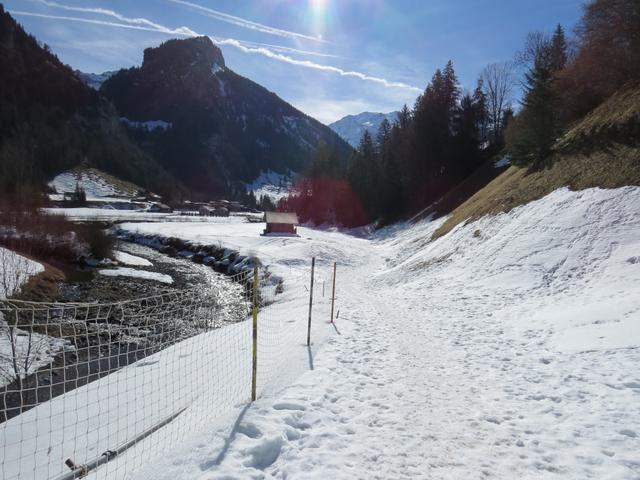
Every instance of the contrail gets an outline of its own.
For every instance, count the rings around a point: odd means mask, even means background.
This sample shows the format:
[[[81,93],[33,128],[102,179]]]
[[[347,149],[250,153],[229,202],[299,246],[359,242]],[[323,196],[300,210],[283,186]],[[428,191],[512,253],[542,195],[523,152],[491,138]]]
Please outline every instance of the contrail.
[[[113,27],[121,28],[144,31],[158,32],[170,35],[186,36],[189,37],[199,36],[197,33],[186,27],[180,27],[176,29],[172,29],[160,26],[158,27],[154,27],[128,24],[77,17],[52,15],[48,14],[43,14],[31,12],[9,10],[9,12],[15,16],[25,16],[43,18],[57,20],[64,20]]]
[[[177,29],[171,29],[162,25],[153,22],[145,18],[133,18],[127,17],[113,10],[101,8],[87,7],[77,7],[46,0],[30,0],[33,2],[41,4],[51,8],[56,8],[69,11],[84,13],[92,13],[100,15],[110,16],[118,20],[129,24],[145,26],[165,33],[180,34],[181,30],[187,33],[192,30],[186,27],[181,27]],[[270,48],[277,51],[329,58],[339,58],[339,56],[330,54],[299,49],[278,45],[269,44],[257,42],[241,41],[243,44],[247,45]],[[72,17],[77,19],[78,17]]]
[[[269,34],[295,39],[301,39],[324,43],[328,43],[327,41],[315,36],[308,35],[286,30],[276,28],[238,17],[228,14],[206,7],[184,0],[167,0],[169,2],[185,6],[202,12],[207,16],[241,27]]]
[[[320,64],[306,60],[298,60],[282,54],[277,53],[265,48],[254,48],[248,47],[233,39],[220,39],[216,42],[223,45],[229,45],[237,48],[246,53],[251,53],[260,54],[276,60],[295,65],[318,70],[335,73],[347,77],[355,77],[363,80],[377,83],[389,88],[401,88],[421,93],[423,89],[400,82],[389,81],[383,78],[373,76],[359,72],[346,70],[333,66]]]
[[[400,82],[389,81],[383,78],[369,75],[361,72],[346,70],[330,65],[320,64],[307,60],[299,60],[261,46],[255,47],[243,44],[240,40],[228,38],[218,38],[209,36],[214,42],[220,45],[229,45],[245,53],[258,54],[275,60],[294,65],[326,72],[334,73],[346,77],[352,77],[379,84],[387,88],[399,88],[417,92],[423,92],[420,88]],[[131,19],[114,12],[108,14],[129,23],[122,23],[98,20],[79,17],[61,16],[21,11],[10,11],[11,14],[18,16],[27,16],[60,20],[72,21],[104,26],[144,31],[149,31],[178,36],[190,37],[203,36],[187,27],[179,27],[174,29],[143,19]],[[289,47],[281,47],[287,49]]]
[[[140,25],[160,30],[171,30],[164,26],[150,21],[150,20],[143,18],[133,18],[127,17],[109,9],[88,7],[79,7],[62,4],[45,0],[30,0],[52,8],[56,8],[69,11],[84,13],[93,13],[101,15],[110,16],[129,24]]]

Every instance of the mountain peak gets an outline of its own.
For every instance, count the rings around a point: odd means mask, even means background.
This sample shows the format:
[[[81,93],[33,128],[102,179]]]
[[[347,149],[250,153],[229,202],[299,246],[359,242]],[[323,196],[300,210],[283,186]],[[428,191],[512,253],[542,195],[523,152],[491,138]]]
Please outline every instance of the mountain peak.
[[[269,169],[279,173],[291,170],[297,172],[305,171],[320,144],[325,144],[334,148],[340,158],[346,161],[351,152],[350,147],[327,127],[310,118],[258,84],[237,74],[226,66],[220,49],[207,37],[197,37],[184,40],[170,40],[155,48],[146,48],[142,66],[122,70],[104,82],[100,90],[116,107],[124,122],[158,157],[160,163],[190,188],[202,192],[221,192],[237,179],[249,183],[263,171]],[[170,128],[146,130],[138,127],[146,125],[170,125]]]
[[[369,112],[363,112],[359,114],[352,115],[348,115],[328,126],[354,147],[357,148],[361,138],[366,129],[370,134],[375,135],[384,119],[392,123],[397,120],[399,111],[387,113]]]
[[[156,47],[151,47],[144,50],[143,64],[141,68],[154,70],[157,68],[164,68],[170,65],[177,67],[182,70],[191,70],[198,67],[205,67],[209,72],[215,65],[218,68],[225,68],[225,61],[222,52],[213,42],[208,36],[201,36],[184,39],[172,39],[167,41]]]
[[[196,107],[215,108],[219,103],[219,98],[224,91],[223,81],[217,74],[227,71],[222,53],[209,37],[202,36],[185,39],[171,39],[156,47],[144,49],[143,65],[125,70],[121,70],[103,83],[101,90],[107,97],[114,99],[122,115],[132,120],[159,120],[170,121]]]

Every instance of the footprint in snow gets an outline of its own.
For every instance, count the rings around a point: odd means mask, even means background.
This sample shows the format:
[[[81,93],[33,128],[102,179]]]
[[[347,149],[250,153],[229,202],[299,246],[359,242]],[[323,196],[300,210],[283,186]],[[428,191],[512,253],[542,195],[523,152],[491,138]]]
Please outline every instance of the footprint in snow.
[[[286,402],[281,402],[273,405],[273,408],[277,410],[288,410],[305,411],[306,407],[305,406],[294,403]]]
[[[251,423],[246,423],[248,424],[243,424],[239,425],[236,432],[242,434],[250,438],[255,439],[262,437],[262,433],[255,425]]]
[[[261,470],[265,469],[274,463],[280,455],[283,443],[283,439],[280,437],[275,437],[270,439],[266,439],[262,441],[257,445],[248,451],[250,458],[243,463],[244,467],[255,468]]]

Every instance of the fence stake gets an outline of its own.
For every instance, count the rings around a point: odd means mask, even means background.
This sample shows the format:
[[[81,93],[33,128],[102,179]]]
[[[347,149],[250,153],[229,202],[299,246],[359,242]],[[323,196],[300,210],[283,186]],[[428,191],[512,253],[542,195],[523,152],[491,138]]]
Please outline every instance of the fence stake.
[[[330,323],[334,323],[334,315],[333,317],[334,311],[335,294],[336,280],[336,263],[338,262],[334,262],[333,269],[333,283],[332,287],[331,306],[331,318]]]
[[[257,332],[258,326],[257,322],[258,314],[258,292],[259,288],[258,271],[258,266],[254,266],[253,293],[253,309],[252,314],[253,318],[252,337],[252,373],[251,400],[256,401],[257,373]]]
[[[315,257],[312,257],[311,277],[310,290],[309,310],[308,321],[307,342],[307,346],[310,346],[310,341],[311,321],[312,315],[313,295],[314,277],[315,261]]]

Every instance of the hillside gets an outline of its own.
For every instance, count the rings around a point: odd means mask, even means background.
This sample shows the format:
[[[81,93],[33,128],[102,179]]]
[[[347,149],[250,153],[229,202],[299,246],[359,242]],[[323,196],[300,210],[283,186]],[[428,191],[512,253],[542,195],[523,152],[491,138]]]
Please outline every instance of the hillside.
[[[79,166],[71,170],[59,174],[49,182],[49,187],[53,189],[58,194],[62,194],[66,192],[74,192],[77,183],[86,193],[88,200],[104,197],[134,197],[144,189],[130,182],[124,181],[106,173],[94,168],[84,168]]]
[[[84,83],[45,46],[41,46],[35,38],[27,33],[0,5],[0,195],[21,195],[43,189],[48,179],[63,171],[85,162],[125,179],[148,185],[154,185],[166,193],[175,189],[175,182],[168,182],[166,174],[149,155],[144,153],[131,140],[121,125],[113,105]]]
[[[442,236],[460,224],[490,214],[509,211],[516,207],[541,198],[557,189],[565,186],[577,191],[593,187],[614,188],[630,185],[640,185],[640,138],[638,127],[640,123],[640,87],[630,87],[614,95],[576,124],[556,143],[553,156],[544,168],[533,170],[523,167],[512,166],[485,187],[479,190],[453,211],[445,223],[434,232],[434,237]]]
[[[330,124],[329,127],[349,143],[352,147],[357,148],[364,132],[367,131],[373,135],[377,133],[380,126],[384,119],[392,123],[396,121],[398,117],[398,112],[385,113],[363,112],[356,115],[348,115],[337,121]]]
[[[142,66],[120,71],[104,82],[100,91],[114,103],[141,146],[156,157],[163,166],[191,188],[204,192],[223,192],[234,181],[252,182],[263,171],[270,170],[280,173],[304,171],[321,143],[333,147],[345,162],[351,151],[350,147],[331,130],[298,110],[256,83],[237,74],[227,67],[221,51],[208,36],[181,40],[169,40],[158,47],[145,49]],[[150,132],[131,122],[162,121],[171,127]]]

